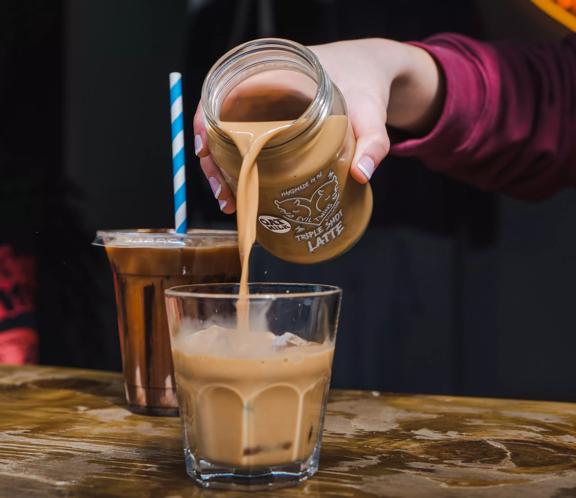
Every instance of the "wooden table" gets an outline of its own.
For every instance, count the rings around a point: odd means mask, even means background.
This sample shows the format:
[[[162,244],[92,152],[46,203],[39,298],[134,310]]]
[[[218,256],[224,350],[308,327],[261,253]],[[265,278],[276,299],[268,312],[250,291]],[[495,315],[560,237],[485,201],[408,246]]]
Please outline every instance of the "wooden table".
[[[286,497],[429,497],[576,498],[576,404],[410,395],[396,395],[354,391],[333,391],[329,405],[320,470],[316,477],[300,487],[259,493],[263,496]],[[233,498],[250,495],[241,492],[201,491],[185,474],[178,419],[135,416],[124,408],[121,375],[114,373],[43,367],[0,367],[0,497],[139,497],[181,498],[192,497]]]

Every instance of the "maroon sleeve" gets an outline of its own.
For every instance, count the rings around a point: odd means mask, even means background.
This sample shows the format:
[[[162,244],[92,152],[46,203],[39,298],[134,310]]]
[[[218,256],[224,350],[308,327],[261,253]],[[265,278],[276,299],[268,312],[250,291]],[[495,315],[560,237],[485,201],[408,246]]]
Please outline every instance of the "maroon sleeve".
[[[532,45],[482,43],[460,35],[442,33],[418,44],[434,57],[445,76],[446,92],[443,112],[433,130],[425,137],[403,141],[393,145],[392,154],[418,157],[431,168],[485,190],[504,192],[516,197],[527,199],[539,199],[550,195],[563,187],[576,185],[576,35],[570,36],[560,43]]]

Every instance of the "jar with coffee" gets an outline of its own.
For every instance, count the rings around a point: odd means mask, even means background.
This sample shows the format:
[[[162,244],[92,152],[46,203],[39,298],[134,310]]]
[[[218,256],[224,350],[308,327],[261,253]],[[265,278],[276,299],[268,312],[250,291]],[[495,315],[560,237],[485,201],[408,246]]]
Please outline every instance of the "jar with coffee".
[[[216,62],[206,77],[203,88],[201,105],[204,113],[209,145],[212,157],[237,195],[239,234],[253,229],[257,241],[272,254],[287,261],[302,263],[313,263],[330,259],[346,251],[361,237],[368,224],[372,209],[372,192],[370,186],[358,184],[350,177],[350,168],[355,146],[355,141],[342,94],[331,80],[317,58],[309,49],[292,41],[277,39],[262,39],[249,42],[233,49]],[[239,174],[243,163],[257,161],[252,169],[249,164],[242,168],[243,178]],[[253,228],[241,228],[241,222]],[[243,212],[247,220],[242,221]]]

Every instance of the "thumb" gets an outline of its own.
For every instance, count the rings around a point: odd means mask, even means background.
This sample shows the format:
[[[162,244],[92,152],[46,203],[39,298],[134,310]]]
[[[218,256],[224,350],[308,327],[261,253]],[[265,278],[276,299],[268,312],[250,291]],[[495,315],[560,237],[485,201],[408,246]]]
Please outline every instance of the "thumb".
[[[386,117],[385,106],[375,106],[369,105],[365,109],[357,108],[350,115],[352,127],[356,137],[356,148],[352,162],[351,175],[358,183],[365,184],[370,180],[375,170],[387,155],[390,149],[390,142],[386,127]]]

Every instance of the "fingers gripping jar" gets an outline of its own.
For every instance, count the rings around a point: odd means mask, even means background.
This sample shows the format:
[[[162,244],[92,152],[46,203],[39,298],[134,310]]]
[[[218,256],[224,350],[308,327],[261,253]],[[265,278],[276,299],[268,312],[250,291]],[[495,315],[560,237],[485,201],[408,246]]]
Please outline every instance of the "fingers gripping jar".
[[[309,49],[292,41],[277,39],[259,39],[236,47],[215,63],[204,81],[201,104],[204,114],[211,156],[222,171],[227,182],[236,191],[242,157],[237,148],[224,130],[226,123],[239,123],[290,122],[290,126],[270,140],[258,155],[257,166],[259,179],[257,229],[257,241],[266,249],[279,258],[296,263],[314,263],[330,259],[344,252],[356,243],[367,227],[372,212],[372,192],[369,184],[361,185],[350,177],[350,169],[355,147],[355,141],[342,94],[332,82],[317,58]]]

